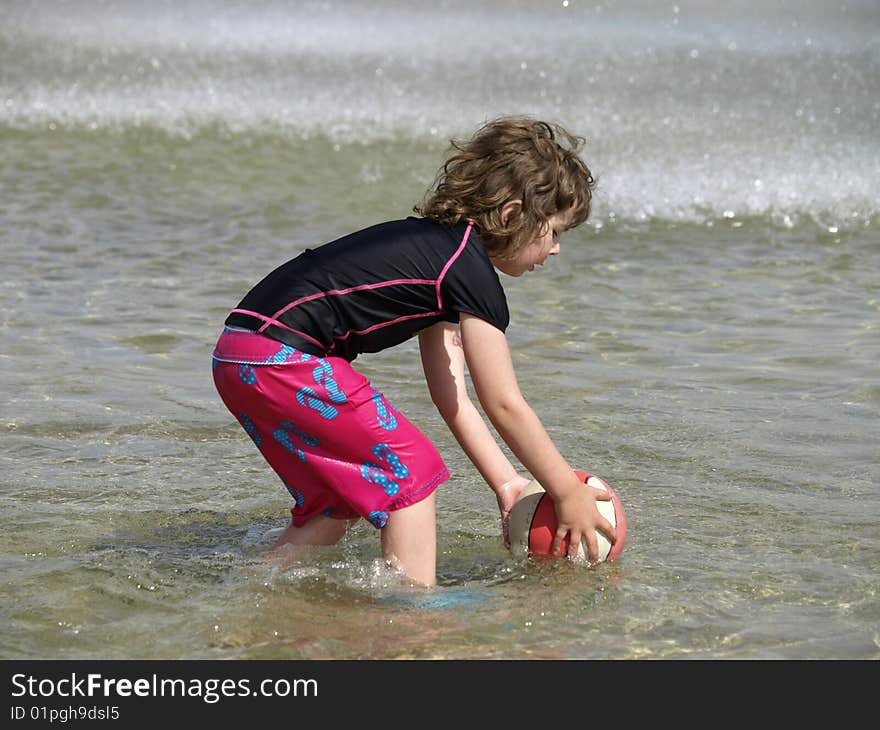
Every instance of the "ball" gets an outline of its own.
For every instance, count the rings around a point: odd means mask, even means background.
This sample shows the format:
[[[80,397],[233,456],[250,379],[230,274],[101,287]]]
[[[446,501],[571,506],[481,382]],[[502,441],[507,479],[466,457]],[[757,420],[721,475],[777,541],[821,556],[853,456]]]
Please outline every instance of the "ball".
[[[511,511],[509,518],[509,534],[510,550],[515,554],[537,557],[547,557],[551,555],[551,547],[558,523],[553,501],[538,481],[534,480],[524,488]],[[599,562],[612,561],[619,557],[623,549],[626,536],[626,516],[622,505],[617,495],[605,481],[584,471],[575,471],[578,478],[588,486],[603,489],[611,495],[611,501],[597,500],[596,504],[600,514],[614,526],[618,541],[612,545],[603,532],[596,530],[599,552]],[[582,540],[575,560],[588,562],[586,541]],[[569,540],[568,536],[563,541],[561,555],[567,554]]]

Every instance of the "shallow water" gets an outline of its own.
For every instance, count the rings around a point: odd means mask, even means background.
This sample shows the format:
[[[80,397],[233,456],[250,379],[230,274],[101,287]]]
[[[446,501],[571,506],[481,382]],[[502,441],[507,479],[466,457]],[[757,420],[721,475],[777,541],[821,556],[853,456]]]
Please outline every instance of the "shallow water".
[[[253,4],[211,13],[203,3],[167,4],[145,18],[133,3],[98,4],[86,23],[71,2],[35,17],[29,5],[12,2],[0,32],[0,229],[4,448],[0,454],[2,658],[879,658],[880,469],[877,458],[880,406],[880,234],[878,230],[880,17],[872,3],[736,3],[724,11],[699,3],[520,4],[502,24],[508,42],[475,33],[494,18],[499,3],[447,3],[426,21],[401,5]],[[265,562],[271,534],[286,523],[288,495],[217,398],[210,377],[210,352],[228,308],[271,267],[303,248],[380,220],[407,215],[430,183],[449,137],[466,133],[489,115],[521,110],[562,120],[589,138],[585,157],[600,180],[593,219],[563,239],[563,253],[541,272],[505,283],[513,317],[509,333],[522,389],[571,463],[609,480],[626,507],[630,533],[621,562],[593,567],[515,559],[502,545],[494,500],[430,406],[414,344],[357,360],[358,366],[437,442],[454,476],[438,493],[439,587],[428,594],[409,587],[380,561],[376,531],[359,524],[338,547],[312,550],[287,568]]]

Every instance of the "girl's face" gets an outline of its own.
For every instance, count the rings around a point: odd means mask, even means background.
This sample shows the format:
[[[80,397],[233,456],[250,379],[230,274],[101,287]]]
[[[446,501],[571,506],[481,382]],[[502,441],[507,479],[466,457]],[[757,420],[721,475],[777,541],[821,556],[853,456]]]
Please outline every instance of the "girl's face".
[[[571,210],[554,214],[548,221],[545,229],[541,231],[530,241],[520,249],[515,258],[493,261],[496,268],[507,275],[517,277],[529,271],[533,271],[536,266],[542,266],[549,255],[557,255],[560,250],[559,237],[568,227],[571,217]]]

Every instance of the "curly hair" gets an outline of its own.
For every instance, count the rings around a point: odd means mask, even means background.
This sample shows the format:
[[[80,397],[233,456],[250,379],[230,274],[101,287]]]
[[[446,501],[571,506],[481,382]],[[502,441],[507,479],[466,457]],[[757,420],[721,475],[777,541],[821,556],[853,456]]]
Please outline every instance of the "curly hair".
[[[451,149],[457,151],[441,167],[422,204],[412,208],[416,213],[452,226],[465,219],[474,221],[486,250],[491,254],[504,258],[512,257],[537,234],[544,231],[550,217],[559,212],[571,211],[569,229],[579,225],[589,218],[594,178],[578,153],[585,140],[568,132],[559,125],[521,116],[497,118],[485,124],[467,141],[451,140]],[[516,199],[523,203],[503,221],[502,210],[505,204]]]

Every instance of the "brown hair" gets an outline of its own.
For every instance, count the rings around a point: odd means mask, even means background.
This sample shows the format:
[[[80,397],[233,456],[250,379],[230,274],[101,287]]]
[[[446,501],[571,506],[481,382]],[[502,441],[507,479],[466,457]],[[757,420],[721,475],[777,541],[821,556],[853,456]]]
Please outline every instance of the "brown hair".
[[[467,141],[451,140],[452,149],[456,151],[441,168],[422,205],[413,207],[416,213],[449,225],[455,225],[464,219],[473,220],[488,252],[505,257],[514,256],[521,247],[544,229],[550,217],[557,213],[571,210],[570,229],[587,220],[595,182],[589,169],[576,153],[585,140],[570,133],[557,124],[540,121],[527,117],[501,117],[485,124]],[[503,205],[512,200],[522,200],[520,208],[503,222],[501,216]]]

